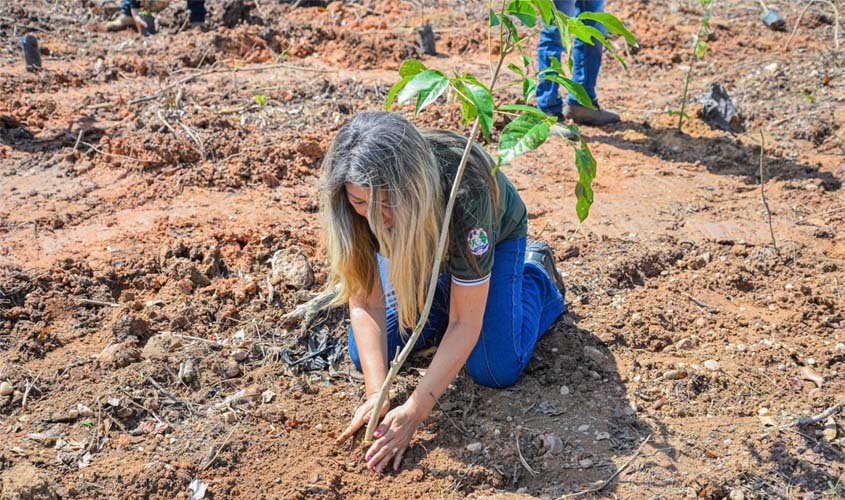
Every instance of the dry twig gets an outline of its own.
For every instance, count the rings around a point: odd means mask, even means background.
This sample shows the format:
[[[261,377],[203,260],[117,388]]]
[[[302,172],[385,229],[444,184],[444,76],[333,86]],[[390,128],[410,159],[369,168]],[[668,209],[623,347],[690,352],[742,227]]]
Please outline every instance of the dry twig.
[[[767,219],[773,247],[778,256],[780,255],[773,230],[771,211],[767,202],[764,188],[765,184],[764,167],[765,138],[762,129],[760,132],[760,145],[761,149],[760,154],[759,170],[761,193],[761,198],[767,214]]]
[[[834,48],[839,51],[839,36],[838,32],[839,18],[839,13],[835,4],[828,0],[809,0],[797,19],[793,30],[786,43],[786,47],[790,47],[793,38],[797,32],[801,20],[806,12],[813,3],[819,2],[828,4],[834,11]]]

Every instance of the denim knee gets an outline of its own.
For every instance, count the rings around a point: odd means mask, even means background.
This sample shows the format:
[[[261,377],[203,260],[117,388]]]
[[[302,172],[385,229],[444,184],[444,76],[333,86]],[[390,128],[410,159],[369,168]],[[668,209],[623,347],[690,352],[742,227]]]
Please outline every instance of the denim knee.
[[[495,375],[487,363],[471,362],[468,361],[466,365],[467,373],[474,382],[480,385],[493,388],[504,388],[513,385],[518,379],[521,373],[522,369],[497,369]]]

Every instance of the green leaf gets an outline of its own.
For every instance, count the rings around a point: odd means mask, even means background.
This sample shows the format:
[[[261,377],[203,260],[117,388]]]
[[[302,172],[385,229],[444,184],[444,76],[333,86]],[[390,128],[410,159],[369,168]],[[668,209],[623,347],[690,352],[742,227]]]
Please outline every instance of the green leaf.
[[[400,77],[405,77],[414,76],[428,69],[423,63],[417,60],[413,59],[409,59],[404,61],[399,70]]]
[[[522,77],[525,78],[525,73],[522,68],[520,68],[516,65],[510,62],[507,66],[508,69]]]
[[[536,23],[537,12],[528,0],[511,0],[506,8],[506,12],[518,18],[524,24],[529,27],[534,27]]]
[[[591,109],[595,109],[591,99],[582,85],[575,81],[557,74],[546,74],[540,78],[544,80],[554,81],[564,87],[578,102],[580,104]]]
[[[492,27],[498,26],[500,23],[500,18],[498,14],[490,8],[489,13],[489,26]]]
[[[536,82],[532,79],[526,77],[523,81],[523,100],[527,103],[536,90]]]
[[[407,83],[398,93],[396,97],[398,104],[401,105],[407,102],[414,97],[418,96],[415,113],[419,113],[424,107],[432,102],[443,93],[448,83],[448,80],[443,73],[437,70],[428,69],[413,76]]]
[[[385,110],[389,111],[397,93],[414,77],[412,76],[406,76],[400,80],[400,81],[393,85],[388,93],[385,104]]]
[[[575,37],[593,46],[595,40],[602,44],[619,62],[627,71],[627,66],[624,60],[613,46],[597,28],[584,24],[579,18],[569,18],[568,22],[570,30]]]
[[[688,114],[684,112],[672,110],[673,109],[667,109],[666,113],[667,113],[668,116],[681,116],[685,119],[689,120],[690,118]]]
[[[93,425],[93,423],[88,419],[83,419],[83,420],[79,422],[84,426],[88,427],[92,427]]]
[[[537,108],[532,106],[520,104],[506,104],[498,107],[495,109],[499,112],[510,111],[527,113],[535,116],[540,119],[546,119],[546,115],[541,111]]]
[[[458,95],[461,104],[462,118],[462,124],[465,125],[477,116],[477,108],[471,97],[472,94],[465,84],[459,80],[453,80],[452,85],[455,89]]]
[[[545,24],[550,25],[553,21],[557,10],[552,0],[531,0],[531,2],[539,13]]]
[[[635,37],[624,25],[618,18],[611,14],[603,12],[598,12],[582,11],[578,16],[579,19],[586,20],[593,20],[599,22],[604,25],[608,32],[623,36],[627,43],[632,46],[637,47],[638,43]]]
[[[518,31],[512,20],[507,16],[503,16],[501,19],[503,23],[507,28],[513,43],[517,43],[518,44],[520,40]],[[517,45],[518,47],[521,45]]]
[[[526,113],[519,116],[504,127],[501,134],[498,147],[498,159],[497,166],[505,165],[516,157],[540,146],[549,137],[550,123],[548,119],[541,119],[533,114]]]
[[[417,100],[415,111],[415,115],[427,106],[435,101],[445,91],[449,84],[449,79],[444,76],[444,77],[434,83],[431,87],[420,90]]]
[[[489,139],[493,124],[493,111],[494,107],[492,94],[489,89],[479,83],[472,77],[469,78],[477,83],[469,83],[465,85],[469,92],[469,96],[473,103],[480,121],[481,130],[485,137]]]
[[[698,39],[695,45],[695,54],[698,59],[702,59],[706,57],[708,49],[707,43],[704,40]]]
[[[590,208],[594,200],[594,195],[592,187],[592,183],[596,176],[597,170],[596,162],[591,153],[587,144],[582,137],[579,145],[574,147],[576,167],[579,174],[579,179],[576,185],[575,192],[577,200],[576,205],[576,212],[580,222],[582,222],[588,217]]]
[[[266,105],[268,98],[266,95],[259,94],[254,96],[254,99],[257,104],[259,104],[259,106],[263,107]]]

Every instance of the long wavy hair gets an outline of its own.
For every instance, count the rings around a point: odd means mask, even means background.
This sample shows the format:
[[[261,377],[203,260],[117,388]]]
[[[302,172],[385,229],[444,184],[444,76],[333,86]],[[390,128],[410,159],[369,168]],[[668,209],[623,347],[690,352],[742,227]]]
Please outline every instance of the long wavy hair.
[[[376,252],[389,259],[388,275],[395,288],[400,331],[413,327],[423,307],[447,200],[467,138],[453,133],[436,130],[420,130],[398,114],[383,112],[361,112],[342,126],[332,143],[322,165],[321,219],[330,266],[329,286],[340,285],[336,302],[346,302],[352,296],[368,296],[377,282],[378,272]],[[489,195],[494,208],[498,195],[497,184],[491,173],[493,162],[480,146],[475,143],[459,192],[459,200]],[[347,198],[346,183],[368,188],[370,192],[366,219],[357,214]],[[465,241],[465,228],[450,227],[450,242]],[[460,251],[474,263],[474,258],[464,245],[445,246],[448,252]],[[391,213],[391,225],[386,227],[381,208],[384,204]],[[461,215],[465,203],[455,203],[456,216]],[[385,200],[378,193],[386,193]]]

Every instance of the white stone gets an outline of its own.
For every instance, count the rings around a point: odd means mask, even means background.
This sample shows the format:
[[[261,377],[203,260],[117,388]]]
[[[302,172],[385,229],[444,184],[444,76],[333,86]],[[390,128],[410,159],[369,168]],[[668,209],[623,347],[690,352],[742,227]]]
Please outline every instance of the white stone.
[[[586,432],[591,427],[587,424],[584,424],[580,426],[579,425],[578,430],[580,432]]]
[[[591,459],[587,458],[579,461],[579,466],[584,469],[590,468],[593,466],[593,462]]]
[[[477,453],[481,451],[482,451],[483,447],[482,443],[478,442],[474,442],[466,446],[467,450],[473,453]]]
[[[13,386],[7,381],[3,381],[0,385],[0,396],[7,396],[13,393],[14,391]]]
[[[712,371],[716,371],[720,369],[720,364],[718,361],[710,359],[711,360],[706,360],[703,364],[705,368]]]
[[[566,396],[570,394],[570,390],[567,385],[563,385],[562,387],[561,385],[560,392],[561,396]]]

